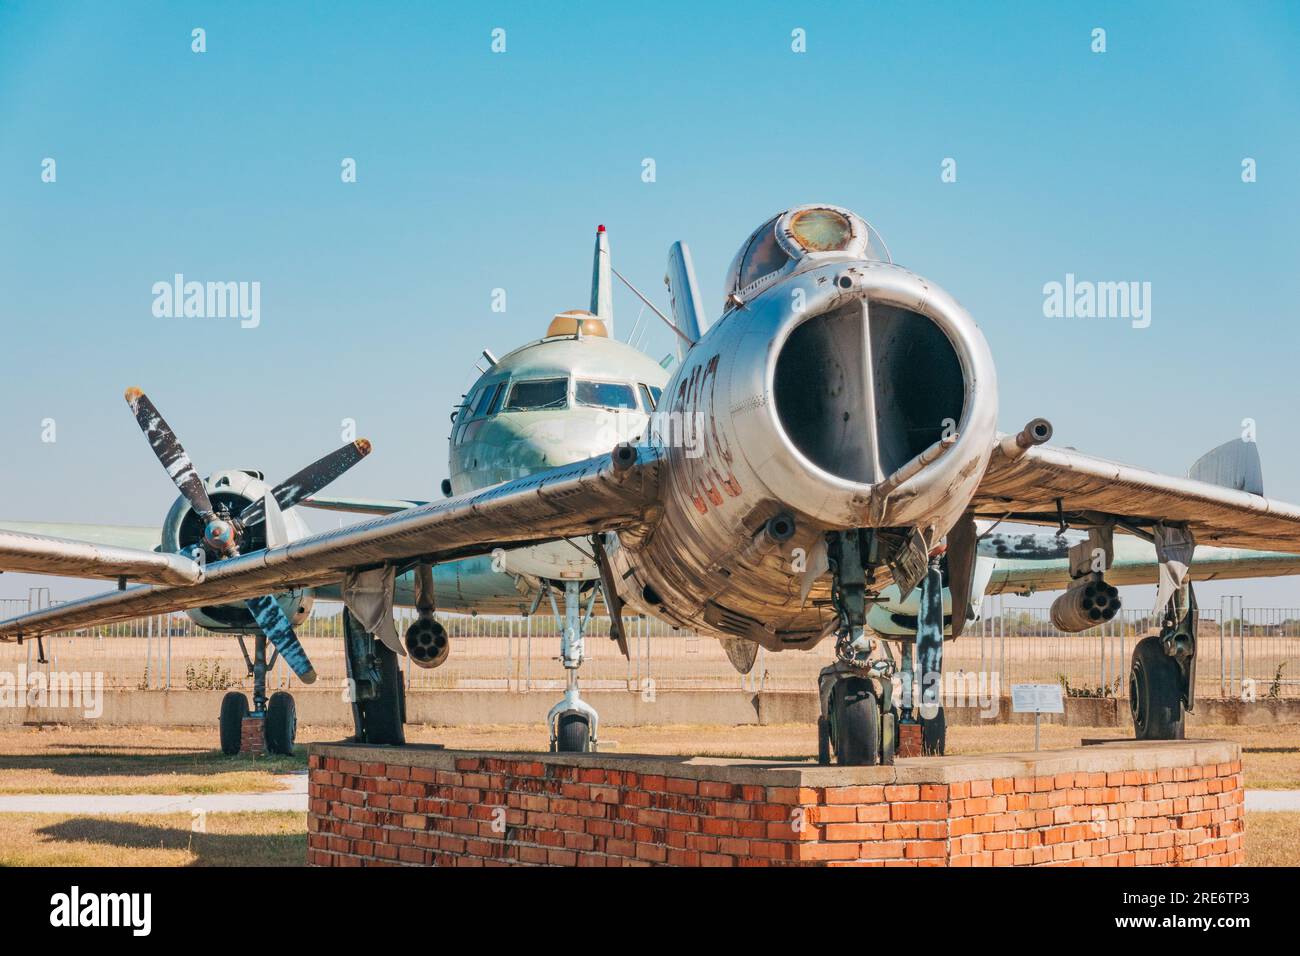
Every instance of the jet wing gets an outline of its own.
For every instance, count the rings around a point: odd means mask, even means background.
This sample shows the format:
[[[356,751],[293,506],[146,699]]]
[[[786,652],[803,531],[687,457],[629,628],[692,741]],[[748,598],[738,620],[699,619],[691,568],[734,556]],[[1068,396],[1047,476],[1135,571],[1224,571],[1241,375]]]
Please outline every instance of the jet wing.
[[[141,586],[94,596],[0,622],[0,641],[256,597],[299,587],[339,583],[347,571],[424,561],[435,563],[488,552],[498,546],[515,546],[643,524],[648,509],[657,499],[660,461],[654,448],[621,446],[614,453],[521,477],[465,496],[438,501],[268,549],[209,564],[203,582],[186,587]]]
[[[1095,524],[1099,518],[1119,520],[1120,527],[1145,528],[1159,522],[1187,525],[1198,543],[1237,548],[1300,553],[1300,506],[1189,478],[1168,476],[1047,444],[1014,450],[1015,442],[1001,435],[971,506],[979,517],[1042,524],[1057,524],[1062,518],[1077,525]]]
[[[198,583],[204,579],[204,568],[187,556],[10,530],[0,530],[0,571],[5,571],[93,578],[127,578],[152,584],[186,586]]]

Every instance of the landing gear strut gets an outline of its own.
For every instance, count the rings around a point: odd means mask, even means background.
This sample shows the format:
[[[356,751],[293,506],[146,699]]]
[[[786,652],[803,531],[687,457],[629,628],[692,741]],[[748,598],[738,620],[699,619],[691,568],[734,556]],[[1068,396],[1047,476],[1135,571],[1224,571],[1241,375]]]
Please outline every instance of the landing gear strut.
[[[264,719],[264,738],[268,752],[281,755],[293,755],[296,735],[296,705],[291,694],[281,691],[274,693],[268,700],[266,692],[266,677],[278,658],[278,652],[273,651],[269,661],[267,655],[268,639],[260,631],[254,637],[254,652],[250,657],[243,635],[238,636],[249,674],[253,679],[253,704],[251,712],[247,698],[242,692],[232,691],[223,696],[219,726],[222,753],[235,756],[241,749],[243,720],[249,717]]]
[[[833,601],[840,618],[836,647],[836,662],[820,671],[818,680],[820,711],[818,723],[818,763],[830,764],[832,751],[840,765],[893,764],[899,719],[892,702],[893,657],[872,658],[878,643],[865,634],[865,572],[862,536],[856,531],[833,534],[828,544],[828,556],[833,577]],[[867,551],[874,549],[874,539],[868,539]]]
[[[581,581],[565,581],[564,586],[564,627],[561,644],[561,659],[566,675],[566,690],[564,696],[547,714],[551,752],[595,752],[598,744],[598,715],[594,708],[581,698],[578,683],[578,671],[583,660],[585,629],[593,609],[599,586],[593,588],[585,612],[582,607]],[[559,613],[548,584],[547,591],[557,618]]]
[[[1192,585],[1188,582],[1175,591],[1168,604],[1160,633],[1143,639],[1136,644],[1132,655],[1129,679],[1129,700],[1136,740],[1183,740],[1185,732],[1184,710],[1191,711],[1194,705],[1194,692],[1198,609]]]
[[[392,745],[404,744],[405,696],[401,670],[395,652],[363,628],[346,606],[343,613],[345,653],[349,693],[352,708],[356,742]]]

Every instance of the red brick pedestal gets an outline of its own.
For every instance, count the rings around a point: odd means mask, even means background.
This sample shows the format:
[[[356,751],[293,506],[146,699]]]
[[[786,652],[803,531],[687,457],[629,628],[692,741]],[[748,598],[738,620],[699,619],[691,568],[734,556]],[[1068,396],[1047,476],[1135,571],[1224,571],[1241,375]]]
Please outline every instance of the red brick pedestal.
[[[261,717],[246,717],[242,720],[240,753],[262,755],[266,753],[265,735],[264,730],[265,720]]]
[[[1231,865],[1243,863],[1243,793],[1238,744],[1212,741],[1152,742],[1121,741],[1069,750],[1021,754],[901,759],[892,767],[848,768],[757,761],[602,754],[532,754],[450,751],[425,746],[381,747],[314,743],[310,749],[309,864],[327,866],[544,864],[570,866],[678,865],[697,866],[805,865]]]
[[[922,729],[920,724],[911,723],[897,725],[898,738],[896,745],[896,757],[920,757],[922,753]]]

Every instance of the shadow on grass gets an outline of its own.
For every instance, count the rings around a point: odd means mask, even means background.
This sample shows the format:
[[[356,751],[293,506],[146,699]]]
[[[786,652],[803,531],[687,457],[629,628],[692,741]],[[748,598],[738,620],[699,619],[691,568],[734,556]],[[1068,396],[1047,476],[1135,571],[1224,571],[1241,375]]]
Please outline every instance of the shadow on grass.
[[[54,752],[0,755],[0,771],[43,770],[62,776],[81,777],[110,776],[148,776],[162,774],[178,774],[204,776],[243,772],[279,773],[305,770],[306,766],[306,746],[297,746],[292,756],[226,756],[219,749],[209,750],[177,749],[176,753],[136,753],[137,747],[129,746],[59,744]]]
[[[69,844],[88,843],[125,849],[149,850],[153,849],[188,850],[196,854],[191,866],[216,866],[264,867],[305,866],[307,843],[305,826],[302,832],[258,834],[208,832],[196,833],[184,828],[139,823],[118,818],[76,817],[36,830],[39,835]]]

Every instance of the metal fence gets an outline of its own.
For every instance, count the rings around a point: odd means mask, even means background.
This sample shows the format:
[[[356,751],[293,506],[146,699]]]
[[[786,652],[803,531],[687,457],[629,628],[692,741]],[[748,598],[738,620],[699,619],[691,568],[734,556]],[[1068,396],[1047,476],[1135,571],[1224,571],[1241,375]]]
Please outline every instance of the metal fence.
[[[1158,630],[1158,621],[1150,614],[1124,610],[1107,625],[1079,634],[1062,634],[1051,625],[1047,609],[1006,609],[1000,597],[985,600],[983,617],[944,650],[945,672],[957,676],[981,675],[1005,696],[1013,682],[1063,680],[1078,694],[1126,697],[1129,660],[1136,641]],[[145,689],[249,688],[243,656],[235,637],[206,633],[183,614],[171,614],[45,637],[46,665],[38,664],[36,643],[0,644],[0,672],[18,669],[103,673],[105,687]],[[832,660],[833,643],[829,638],[812,651],[760,652],[749,675],[737,675],[715,639],[679,631],[650,618],[627,620],[629,658],[625,659],[608,636],[608,619],[591,618],[581,676],[585,689],[721,689],[810,691],[820,669]],[[505,692],[562,691],[565,676],[558,660],[562,620],[541,613],[530,617],[439,614],[453,641],[448,663],[432,671],[402,664],[409,689],[485,689]],[[1242,607],[1240,598],[1226,598],[1218,609],[1202,609],[1196,692],[1203,697],[1300,697],[1300,609]],[[340,605],[317,601],[314,613],[297,631],[318,672],[318,688],[344,685]],[[6,617],[53,603],[46,589],[35,589],[28,599],[0,600],[0,615]],[[273,688],[291,688],[299,683],[287,668],[276,665],[269,680]],[[412,609],[396,611],[399,632],[415,617]]]

